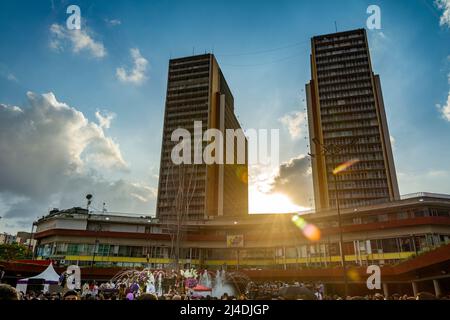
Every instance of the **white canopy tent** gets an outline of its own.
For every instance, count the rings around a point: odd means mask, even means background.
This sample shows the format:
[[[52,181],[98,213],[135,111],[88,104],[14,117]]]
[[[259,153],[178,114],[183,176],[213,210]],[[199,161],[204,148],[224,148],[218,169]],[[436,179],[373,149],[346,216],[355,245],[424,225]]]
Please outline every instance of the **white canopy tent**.
[[[57,274],[54,268],[52,263],[50,263],[46,269],[41,273],[38,275],[32,277],[19,280],[18,281],[16,286],[16,290],[21,291],[25,293],[27,289],[28,283],[30,279],[42,279],[44,282],[44,293],[49,291],[49,287],[50,285],[54,285],[59,283],[60,275]]]

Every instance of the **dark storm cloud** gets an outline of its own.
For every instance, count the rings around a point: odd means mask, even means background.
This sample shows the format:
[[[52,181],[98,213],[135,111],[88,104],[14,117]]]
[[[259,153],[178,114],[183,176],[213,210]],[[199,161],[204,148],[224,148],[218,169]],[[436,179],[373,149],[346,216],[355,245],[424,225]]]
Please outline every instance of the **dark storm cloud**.
[[[301,206],[308,207],[312,205],[313,194],[312,187],[312,178],[310,170],[310,160],[302,155],[292,159],[280,165],[278,174],[275,178],[271,186],[272,187],[271,192],[278,192],[286,195],[296,204]]]

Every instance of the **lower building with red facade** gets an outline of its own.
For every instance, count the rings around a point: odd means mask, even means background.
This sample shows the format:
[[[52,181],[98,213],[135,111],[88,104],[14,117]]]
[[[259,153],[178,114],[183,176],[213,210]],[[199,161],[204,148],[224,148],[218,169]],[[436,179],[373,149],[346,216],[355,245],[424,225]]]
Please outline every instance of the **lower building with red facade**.
[[[253,214],[238,218],[219,217],[214,219],[188,222],[179,228],[179,242],[168,231],[170,222],[162,222],[152,217],[86,213],[86,209],[75,208],[66,210],[56,210],[36,222],[34,261],[5,263],[6,274],[5,279],[10,282],[43,270],[47,261],[54,261],[59,272],[68,265],[75,264],[81,267],[83,280],[92,279],[107,281],[123,268],[135,268],[174,269],[176,251],[180,267],[212,270],[223,269],[244,274],[254,281],[276,280],[287,281],[311,281],[324,283],[329,292],[341,292],[343,285],[343,273],[340,253],[338,219],[335,211],[312,212],[301,215],[301,224],[293,223],[291,214]],[[358,208],[346,209],[341,211],[345,259],[350,292],[354,294],[366,292],[367,266],[376,265],[381,267],[382,290],[386,293],[410,293],[427,291],[443,294],[450,294],[450,196],[426,193],[408,195],[397,201]]]

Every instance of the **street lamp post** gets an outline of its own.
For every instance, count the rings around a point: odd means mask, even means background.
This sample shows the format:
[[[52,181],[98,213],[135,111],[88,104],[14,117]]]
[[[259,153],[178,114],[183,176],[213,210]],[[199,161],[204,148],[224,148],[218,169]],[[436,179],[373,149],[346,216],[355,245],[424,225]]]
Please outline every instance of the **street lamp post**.
[[[348,283],[346,269],[346,263],[344,250],[343,233],[342,226],[342,222],[340,210],[339,197],[339,190],[337,180],[337,174],[333,173],[334,181],[334,186],[336,205],[338,219],[339,236],[340,252],[343,271],[344,290],[345,298],[348,296]],[[332,153],[331,158],[332,156],[332,161],[334,167],[335,165],[335,161],[334,157],[335,153]]]
[[[342,225],[342,221],[340,209],[339,190],[337,175],[337,173],[332,172],[333,176],[334,187],[336,206],[338,220],[339,238],[340,253],[343,272],[344,290],[344,294],[346,298],[348,295],[348,283],[346,267],[346,262],[344,250],[343,232]],[[356,143],[358,139],[355,139],[347,145],[337,146],[334,144],[329,145],[331,146],[326,146],[320,143],[320,141],[316,138],[312,138],[313,142],[320,147],[321,153],[325,155],[330,155],[331,159],[332,166],[336,167],[337,165],[335,160],[335,156],[342,151],[343,148],[352,145]],[[312,157],[316,155],[308,154]]]
[[[96,252],[98,250],[99,240],[97,239],[96,238],[94,246],[93,257],[91,265],[91,267],[93,267],[95,262]]]
[[[32,222],[31,230],[30,235],[28,247],[28,253],[31,252],[32,245],[33,235],[34,226],[34,222]],[[32,253],[31,257],[33,260],[34,253]]]
[[[32,243],[34,238],[34,232],[33,234],[35,224],[34,220],[32,223],[30,235],[28,247],[28,249],[29,253],[32,249],[33,250],[32,253],[32,260],[34,260],[34,247],[32,247]]]

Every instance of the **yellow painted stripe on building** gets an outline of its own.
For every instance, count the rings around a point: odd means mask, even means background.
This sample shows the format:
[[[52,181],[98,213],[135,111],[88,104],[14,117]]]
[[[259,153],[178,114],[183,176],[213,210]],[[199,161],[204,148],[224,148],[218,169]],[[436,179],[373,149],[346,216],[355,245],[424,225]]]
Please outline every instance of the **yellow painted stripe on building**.
[[[399,259],[401,260],[406,259],[414,255],[414,252],[399,252],[395,253],[390,253],[372,254],[360,255],[360,259],[357,255],[346,255],[345,258],[346,261],[359,261],[359,259],[364,260],[394,260]],[[341,256],[323,256],[321,257],[299,258],[287,258],[285,264],[305,263],[331,262],[341,262]],[[276,261],[281,264],[285,263],[281,260]]]
[[[294,258],[260,259],[239,259],[239,265],[253,265],[258,266],[292,264],[303,264],[327,262],[341,262],[341,256],[323,256],[321,257],[299,258]],[[346,255],[345,258],[348,262],[363,260],[387,260],[406,259],[414,255],[414,252],[399,252],[395,253],[367,254],[359,257],[356,255]],[[95,256],[95,262],[106,262],[139,263],[147,263],[146,258],[138,257],[115,257]],[[238,263],[236,259],[230,260],[205,260],[202,264],[211,266],[232,265],[237,265]],[[66,255],[64,260],[77,261],[92,261],[93,257],[91,256]],[[162,264],[169,264],[173,262],[173,259],[163,258],[149,258],[148,263]],[[196,259],[190,260],[181,258],[180,263],[185,263],[200,264],[200,260]]]
[[[94,260],[97,262],[114,262],[137,263],[147,263],[147,259],[140,257],[122,257],[100,256],[96,256]],[[64,260],[77,261],[92,261],[94,256],[81,256],[67,255]],[[167,264],[171,263],[173,260],[166,258],[149,258],[148,263]],[[187,263],[198,264],[199,260],[180,259],[180,263]]]
[[[254,259],[250,260],[246,259],[240,259],[239,261],[239,265],[272,265],[277,263],[273,260],[261,259]],[[232,260],[205,260],[203,264],[208,265],[219,266],[224,264],[231,265],[236,265],[238,264],[236,259]]]

